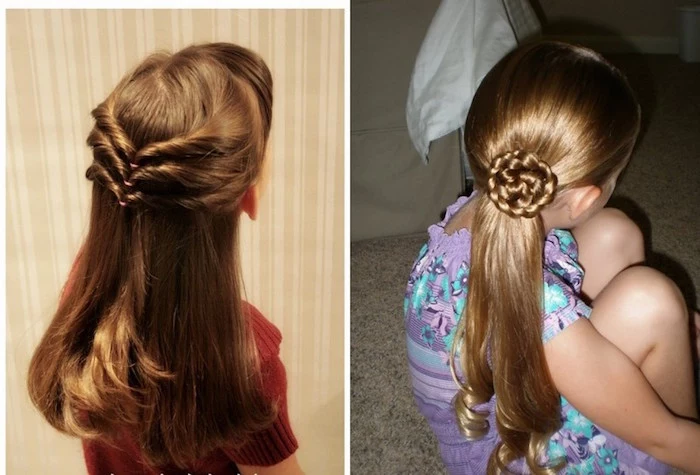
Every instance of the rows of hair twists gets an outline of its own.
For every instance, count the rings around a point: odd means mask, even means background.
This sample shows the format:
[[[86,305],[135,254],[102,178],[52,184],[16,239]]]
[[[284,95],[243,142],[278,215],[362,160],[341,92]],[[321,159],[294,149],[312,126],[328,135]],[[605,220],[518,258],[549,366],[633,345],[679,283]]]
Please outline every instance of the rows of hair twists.
[[[174,209],[205,210],[216,213],[231,212],[238,204],[237,198],[251,183],[256,174],[251,167],[243,165],[231,169],[211,167],[212,161],[222,155],[244,161],[254,146],[243,138],[225,136],[217,133],[216,124],[206,124],[196,131],[164,141],[150,143],[138,150],[114,116],[113,108],[109,98],[91,112],[96,123],[86,141],[92,149],[94,161],[87,170],[86,177],[99,183],[114,194],[119,205],[125,208],[146,207],[156,209]]]
[[[230,213],[238,206],[240,197],[259,176],[272,119],[272,77],[262,58],[248,50],[224,42],[189,46],[175,55],[155,53],[123,79],[109,96],[91,112],[96,122],[86,141],[93,151],[94,161],[86,172],[87,179],[94,180],[115,194],[117,204],[125,208],[184,209],[210,212],[215,214]],[[214,77],[228,76],[225,83],[210,81]]]
[[[122,206],[126,206],[129,202],[127,196],[127,188],[130,184],[130,168],[135,151],[131,140],[114,117],[112,100],[108,99],[93,110],[92,114],[95,124],[86,141],[93,151],[93,162],[86,171],[86,177],[99,183],[113,192]]]

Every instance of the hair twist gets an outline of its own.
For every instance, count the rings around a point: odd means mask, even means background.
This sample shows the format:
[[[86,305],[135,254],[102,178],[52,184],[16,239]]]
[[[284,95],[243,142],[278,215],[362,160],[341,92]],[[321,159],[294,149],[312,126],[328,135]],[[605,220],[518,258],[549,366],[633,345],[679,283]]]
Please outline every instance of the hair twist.
[[[539,158],[535,153],[517,150],[513,152],[506,152],[492,160],[488,174],[487,188],[489,198],[501,211],[514,218],[532,218],[538,215],[543,207],[553,202],[557,185],[557,178],[547,163]]]
[[[115,194],[115,205],[163,210],[187,210],[226,215],[237,208],[241,198],[260,174],[270,127],[272,99],[272,78],[264,62],[246,50],[223,43],[200,46],[192,46],[173,55],[154,55],[124,78],[106,100],[93,110],[94,127],[88,138],[88,145],[92,147],[94,159],[85,176]]]
[[[93,162],[86,172],[86,177],[103,185],[114,193],[119,203],[124,207],[134,203],[129,196],[129,190],[132,186],[130,176],[133,169],[132,160],[136,151],[131,140],[114,116],[110,103],[104,102],[92,111],[92,115],[95,120],[95,124],[87,139],[87,144],[93,149]]]
[[[212,129],[217,123],[205,125],[194,133],[174,137],[169,140],[147,144],[137,151],[115,121],[105,128],[105,120],[99,120],[88,138],[88,143],[93,147],[94,161],[87,171],[87,178],[96,181],[113,192],[122,208],[142,204],[154,209],[165,209],[180,208],[227,212],[237,205],[237,197],[246,189],[255,174],[255,167],[245,158],[253,154],[251,141],[237,134],[217,135]],[[233,166],[216,166],[217,162],[211,160],[222,156],[232,158]]]

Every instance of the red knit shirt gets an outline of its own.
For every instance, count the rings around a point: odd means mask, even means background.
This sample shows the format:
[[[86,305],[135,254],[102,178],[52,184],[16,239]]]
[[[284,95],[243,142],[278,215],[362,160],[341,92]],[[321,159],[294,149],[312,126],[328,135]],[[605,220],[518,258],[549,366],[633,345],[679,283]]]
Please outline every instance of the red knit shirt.
[[[243,465],[268,466],[282,462],[296,451],[298,445],[289,423],[286,398],[287,384],[285,369],[279,357],[279,349],[282,338],[281,332],[252,305],[243,303],[250,317],[255,340],[260,356],[264,393],[272,400],[278,400],[278,416],[271,427],[256,434],[241,447],[237,449],[218,449],[208,456],[193,463],[186,469],[175,469],[171,467],[151,468],[143,463],[140,450],[133,437],[125,437],[120,440],[118,449],[96,440],[83,440],[84,455],[89,475],[174,475],[201,474],[221,475],[238,474],[236,463]]]

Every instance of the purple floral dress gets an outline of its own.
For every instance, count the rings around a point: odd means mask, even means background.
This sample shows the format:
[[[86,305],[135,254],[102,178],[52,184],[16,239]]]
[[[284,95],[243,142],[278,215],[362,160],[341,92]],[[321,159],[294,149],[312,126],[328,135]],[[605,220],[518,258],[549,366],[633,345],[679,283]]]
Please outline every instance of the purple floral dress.
[[[437,437],[442,458],[450,474],[485,474],[489,456],[499,440],[495,422],[495,396],[479,408],[488,409],[490,429],[485,437],[477,441],[467,441],[458,430],[452,403],[457,390],[449,369],[449,354],[458,322],[465,304],[469,284],[471,234],[464,228],[448,236],[444,231],[445,224],[470,198],[462,197],[447,209],[445,219],[429,228],[429,240],[421,249],[412,269],[405,295],[404,310],[409,363],[415,401]],[[547,454],[548,459],[566,456],[565,474],[668,474],[670,468],[594,424],[561,397],[562,428],[550,439]],[[577,245],[571,233],[564,230],[554,230],[547,235],[543,252],[544,262],[543,276],[544,280],[543,339],[546,343],[579,318],[588,318],[592,309],[579,298],[584,273],[578,262]],[[514,474],[529,473],[523,459],[510,466]]]

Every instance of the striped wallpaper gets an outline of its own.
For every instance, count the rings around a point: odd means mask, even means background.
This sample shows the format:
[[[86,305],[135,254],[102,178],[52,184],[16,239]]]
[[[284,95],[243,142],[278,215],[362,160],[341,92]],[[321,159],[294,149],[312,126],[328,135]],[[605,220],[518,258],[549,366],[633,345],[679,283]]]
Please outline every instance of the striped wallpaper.
[[[344,21],[341,10],[7,10],[7,473],[85,474],[79,441],[56,433],[33,409],[26,392],[26,372],[31,355],[57,304],[58,293],[87,228],[90,183],[83,176],[91,159],[85,140],[92,124],[89,111],[106,96],[121,76],[147,54],[157,49],[176,50],[194,42],[229,41],[254,49],[265,58],[275,78],[274,120],[270,144],[271,178],[263,196],[258,221],[244,221],[242,240],[244,275],[248,298],[279,326],[284,336],[282,356],[288,371],[290,415],[300,443],[299,458],[307,473],[343,473],[343,297],[344,261],[343,257]]]

